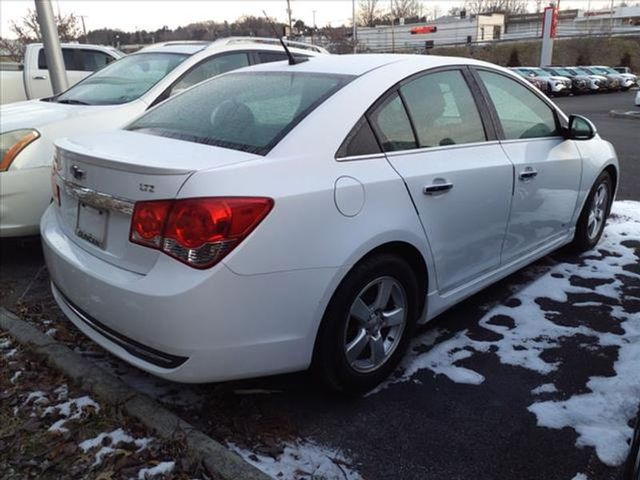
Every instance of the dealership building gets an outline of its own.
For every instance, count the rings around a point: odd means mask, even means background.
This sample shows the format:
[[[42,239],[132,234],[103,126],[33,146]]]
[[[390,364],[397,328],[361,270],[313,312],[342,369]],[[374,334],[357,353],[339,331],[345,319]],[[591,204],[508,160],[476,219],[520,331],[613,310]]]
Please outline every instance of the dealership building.
[[[370,27],[357,27],[357,42],[363,50],[387,52],[420,51],[436,46],[490,42],[500,40],[520,40],[538,38],[542,35],[543,12],[517,15],[505,15],[501,13],[484,14],[468,16],[450,16],[442,17],[430,22],[404,24],[401,19],[399,24]],[[589,35],[607,35],[640,34],[640,5],[598,10],[563,10],[558,13],[557,37],[567,37]]]

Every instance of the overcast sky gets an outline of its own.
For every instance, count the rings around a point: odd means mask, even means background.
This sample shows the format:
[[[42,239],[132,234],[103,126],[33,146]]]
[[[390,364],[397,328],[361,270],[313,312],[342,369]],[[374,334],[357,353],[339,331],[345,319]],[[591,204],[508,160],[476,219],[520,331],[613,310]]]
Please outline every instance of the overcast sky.
[[[54,11],[64,14],[72,13],[85,16],[86,28],[90,30],[106,27],[130,31],[138,29],[155,30],[165,25],[172,28],[194,22],[207,20],[232,21],[243,15],[261,16],[263,10],[282,21],[286,20],[286,0],[161,0],[52,0]],[[316,26],[351,24],[352,0],[290,0],[294,18],[301,19],[308,25],[312,25],[315,10]],[[34,8],[34,0],[1,0],[0,5],[0,36],[7,38],[15,37],[9,28],[11,20],[19,20],[29,8]],[[562,8],[603,8],[610,6],[610,0],[561,0]],[[461,6],[464,2],[460,0],[423,0],[426,9],[437,6],[440,12],[444,13],[452,6]],[[535,2],[530,0],[530,9],[534,8]],[[383,5],[391,3],[387,0],[380,0]],[[616,5],[621,0],[615,0]]]

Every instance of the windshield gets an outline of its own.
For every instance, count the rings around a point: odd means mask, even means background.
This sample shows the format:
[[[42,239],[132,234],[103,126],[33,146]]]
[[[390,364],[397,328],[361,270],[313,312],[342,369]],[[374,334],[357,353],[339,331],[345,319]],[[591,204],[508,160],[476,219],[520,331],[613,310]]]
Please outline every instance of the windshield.
[[[596,67],[592,69],[595,70],[595,71],[606,75],[609,74],[619,74],[619,72],[607,67]]]
[[[589,76],[594,74],[593,73],[585,69],[579,68],[571,68],[573,69],[569,69],[579,75],[585,75]]]
[[[92,105],[110,105],[126,103],[138,98],[164,77],[185,59],[188,55],[162,52],[164,53],[140,53],[124,57],[114,62],[78,83],[57,97],[55,101],[61,103]]]
[[[566,69],[560,68],[556,68],[558,69],[554,69],[553,71],[555,75],[564,76],[568,76],[568,77],[576,75],[570,71]]]
[[[342,75],[316,74],[297,72],[248,72],[227,74],[207,81],[171,98],[132,123],[127,129],[193,142],[218,146],[265,155],[274,146],[300,121],[331,95],[348,83],[354,77]]]

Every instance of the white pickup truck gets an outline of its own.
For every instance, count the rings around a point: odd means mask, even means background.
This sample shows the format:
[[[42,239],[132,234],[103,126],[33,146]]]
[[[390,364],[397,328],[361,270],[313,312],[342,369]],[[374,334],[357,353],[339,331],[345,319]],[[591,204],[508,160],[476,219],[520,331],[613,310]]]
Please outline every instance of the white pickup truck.
[[[23,65],[17,70],[0,70],[0,104],[8,103],[51,96],[53,93],[44,49],[42,43],[27,44],[24,56]],[[114,47],[85,44],[61,44],[62,50],[69,86],[72,86],[93,72],[125,55]]]

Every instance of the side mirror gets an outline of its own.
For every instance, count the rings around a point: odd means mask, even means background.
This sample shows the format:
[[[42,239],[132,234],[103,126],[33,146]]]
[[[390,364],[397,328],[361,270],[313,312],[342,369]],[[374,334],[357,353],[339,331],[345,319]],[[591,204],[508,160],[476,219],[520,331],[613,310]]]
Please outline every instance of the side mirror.
[[[571,115],[569,119],[569,124],[567,130],[567,139],[576,140],[589,140],[595,137],[597,131],[595,125],[591,121],[584,117],[579,115]]]

